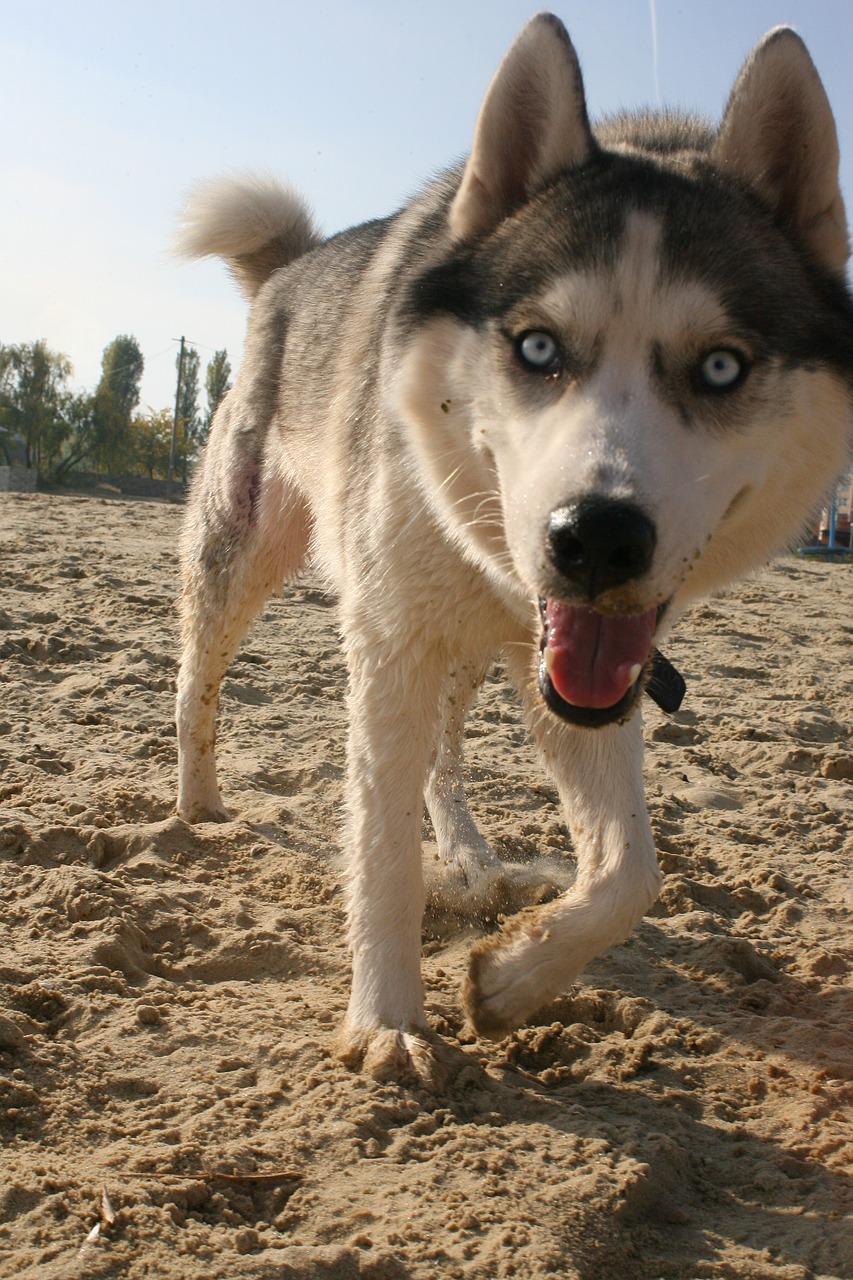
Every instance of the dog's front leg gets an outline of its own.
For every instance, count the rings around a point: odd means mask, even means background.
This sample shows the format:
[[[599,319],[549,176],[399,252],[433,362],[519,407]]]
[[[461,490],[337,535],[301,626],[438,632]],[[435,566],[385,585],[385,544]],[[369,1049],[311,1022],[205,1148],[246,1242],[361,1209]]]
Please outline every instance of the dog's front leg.
[[[347,857],[349,936],[353,967],[351,997],[337,1052],[348,1065],[361,1066],[377,1078],[412,1077],[431,1084],[436,1082],[436,1063],[427,1035],[420,964],[424,894],[421,859],[421,831],[424,783],[436,734],[443,664],[432,654],[413,654],[409,647],[354,645],[349,646],[350,692]]]
[[[557,900],[515,915],[498,934],[482,940],[473,947],[463,997],[466,1011],[477,1032],[495,1038],[502,1037],[567,988],[590,960],[613,943],[623,940],[653,903],[660,880],[643,791],[641,714],[637,713],[626,725],[588,730],[566,726],[540,712],[535,717],[541,746],[558,784],[575,845],[579,872],[572,887]]]

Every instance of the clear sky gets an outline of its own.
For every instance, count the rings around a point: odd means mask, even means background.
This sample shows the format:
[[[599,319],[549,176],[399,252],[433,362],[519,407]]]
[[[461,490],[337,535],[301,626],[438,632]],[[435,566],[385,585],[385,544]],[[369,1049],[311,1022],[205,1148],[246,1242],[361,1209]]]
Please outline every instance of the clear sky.
[[[159,409],[174,401],[176,341],[183,334],[198,346],[203,369],[214,350],[225,346],[236,367],[243,341],[245,307],[220,263],[175,263],[167,253],[184,192],[197,179],[248,168],[281,174],[307,196],[327,232],[394,210],[431,174],[467,152],[481,96],[517,29],[542,5],[521,0],[169,0],[0,0],[0,104],[5,136],[0,182],[0,343],[45,340],[72,360],[77,386],[95,387],[104,346],[120,333],[134,333],[146,357],[141,404]],[[552,5],[567,26],[579,52],[592,116],[659,100],[718,116],[742,61],[763,31],[784,21],[798,28],[811,50],[835,111],[841,144],[843,188],[853,211],[853,5],[847,0],[575,0]]]

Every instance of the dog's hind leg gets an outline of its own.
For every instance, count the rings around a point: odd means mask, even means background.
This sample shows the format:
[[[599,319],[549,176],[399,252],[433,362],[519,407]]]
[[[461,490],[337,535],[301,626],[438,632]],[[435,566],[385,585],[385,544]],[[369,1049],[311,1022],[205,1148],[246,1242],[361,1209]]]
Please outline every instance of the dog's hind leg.
[[[434,829],[443,879],[449,891],[465,892],[474,889],[482,880],[503,866],[475,825],[467,803],[462,772],[463,743],[466,717],[491,661],[491,655],[485,663],[458,663],[450,673],[445,694],[443,714],[435,753],[425,788],[425,802]]]
[[[639,711],[624,725],[587,730],[565,725],[540,706],[532,708],[534,733],[558,785],[572,835],[579,867],[574,885],[553,902],[518,913],[498,934],[481,940],[473,947],[462,999],[471,1022],[479,1033],[499,1039],[568,988],[589,961],[613,943],[623,941],[656,899],[660,878],[644,796],[642,769],[642,721]]]
[[[241,642],[269,594],[296,575],[304,559],[310,535],[310,521],[305,503],[296,486],[277,468],[240,449],[239,440],[223,432],[210,449],[185,522],[181,551],[183,586],[181,603],[182,645],[176,708],[179,768],[177,811],[186,821],[223,820],[228,816],[220,798],[215,762],[215,724],[221,681]]]
[[[428,903],[436,920],[449,913],[451,918],[485,923],[554,897],[570,882],[571,872],[554,862],[506,866],[494,852],[474,823],[467,801],[463,778],[462,759],[466,716],[491,663],[493,654],[483,659],[457,663],[449,675],[437,748],[427,781],[425,800],[436,838],[437,864],[434,875],[427,874]]]

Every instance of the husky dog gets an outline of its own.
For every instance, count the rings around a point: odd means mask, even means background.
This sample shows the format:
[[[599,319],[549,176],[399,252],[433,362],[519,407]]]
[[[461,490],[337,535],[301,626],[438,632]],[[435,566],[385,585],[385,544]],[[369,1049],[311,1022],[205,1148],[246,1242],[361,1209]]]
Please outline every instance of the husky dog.
[[[343,1059],[378,1076],[434,1077],[440,1052],[426,1025],[420,963],[423,890],[420,837],[424,795],[450,882],[488,902],[502,872],[465,807],[459,763],[465,706],[498,651],[524,700],[528,721],[560,793],[578,862],[575,883],[554,900],[527,907],[473,947],[462,998],[475,1031],[500,1038],[568,987],[592,957],[627,935],[654,901],[660,881],[643,794],[641,704],[662,638],[688,602],[764,561],[796,536],[849,453],[853,380],[853,308],[843,280],[848,245],[833,117],[809,53],[791,29],[774,29],[755,48],[736,82],[719,128],[673,113],[617,117],[590,128],[576,53],[560,21],[540,14],[521,31],[485,94],[469,158],[396,214],[323,240],[297,196],[267,180],[233,179],[200,189],[183,225],[182,251],[223,256],[252,305],[242,371],[215,420],[183,528],[183,650],[177,693],[179,812],[189,823],[224,818],[213,758],[219,682],[261,605],[312,555],[337,593],[350,680],[346,847],[352,994],[338,1046]]]

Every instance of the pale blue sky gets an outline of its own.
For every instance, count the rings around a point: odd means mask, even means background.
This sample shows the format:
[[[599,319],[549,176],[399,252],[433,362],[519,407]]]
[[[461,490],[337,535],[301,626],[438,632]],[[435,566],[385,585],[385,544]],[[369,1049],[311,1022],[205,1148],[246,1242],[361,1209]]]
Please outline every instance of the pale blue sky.
[[[330,231],[394,210],[429,175],[467,152],[479,102],[497,63],[519,28],[541,5],[523,0],[363,0],[179,0],[0,0],[0,104],[6,138],[0,184],[0,343],[43,339],[72,359],[78,386],[95,386],[103,347],[120,332],[136,334],[146,359],[142,405],[170,406],[174,393],[176,340],[182,333],[198,345],[203,367],[213,350],[224,345],[237,365],[246,319],[242,302],[219,263],[176,264],[167,251],[183,193],[197,179],[247,167],[283,175],[307,195],[323,228]],[[657,64],[662,101],[718,116],[737,71],[757,38],[773,24],[791,22],[805,38],[833,103],[841,141],[844,190],[853,209],[853,5],[847,0],[657,0]],[[578,47],[592,115],[657,100],[650,0],[576,0],[553,5]]]

